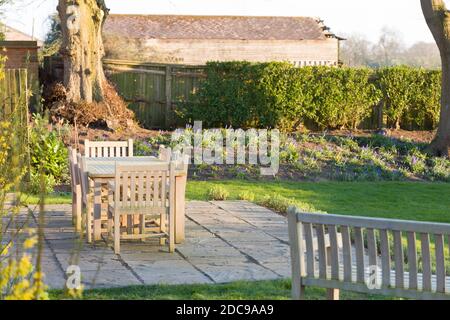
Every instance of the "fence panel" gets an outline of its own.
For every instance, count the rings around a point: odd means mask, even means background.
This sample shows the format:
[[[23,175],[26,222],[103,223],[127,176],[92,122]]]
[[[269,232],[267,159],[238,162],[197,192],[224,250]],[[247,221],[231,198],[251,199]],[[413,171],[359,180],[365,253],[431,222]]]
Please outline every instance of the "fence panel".
[[[104,61],[104,65],[107,75],[117,86],[118,90],[124,99],[130,104],[129,106],[135,113],[137,119],[143,127],[164,129],[176,127],[185,124],[178,118],[178,112],[182,110],[188,103],[192,102],[192,98],[199,87],[200,83],[204,76],[202,67],[174,65],[152,64],[121,60],[112,60],[108,59]]]
[[[13,112],[16,111],[21,123],[26,124],[28,120],[28,88],[27,69],[4,69],[4,77],[0,77],[0,120],[9,120]]]

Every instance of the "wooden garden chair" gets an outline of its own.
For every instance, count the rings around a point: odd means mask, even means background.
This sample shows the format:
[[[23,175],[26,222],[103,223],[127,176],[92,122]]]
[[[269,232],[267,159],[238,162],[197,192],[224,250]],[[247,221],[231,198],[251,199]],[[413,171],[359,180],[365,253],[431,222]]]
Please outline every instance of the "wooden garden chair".
[[[161,145],[159,149],[159,159],[165,161],[171,161],[172,155],[172,153],[171,148],[168,148],[162,145]]]
[[[85,140],[84,145],[85,146],[84,153],[86,157],[90,158],[94,158],[123,157],[133,157],[133,139],[130,139],[126,141],[93,141]]]
[[[81,196],[82,212],[84,212],[85,224],[85,228],[87,240],[90,244],[92,242],[92,238],[93,234],[92,235],[93,211],[93,200],[89,192],[89,181],[87,172],[85,162],[82,156],[78,152],[77,156],[78,172],[78,181],[80,182],[82,198]]]
[[[76,150],[70,147],[68,148],[69,168],[71,182],[72,198],[72,218],[77,232],[81,232],[82,226],[82,193],[79,176]]]
[[[120,240],[144,240],[150,238],[159,238],[161,245],[168,243],[170,253],[174,252],[175,246],[175,175],[176,162],[172,162],[152,164],[135,166],[120,165],[116,164],[115,175],[115,180],[109,184],[110,193],[109,198],[110,203],[108,207],[108,230],[114,241],[114,250],[116,254],[120,254]],[[121,226],[121,218],[129,220],[126,227]],[[137,220],[138,224],[136,229]]]

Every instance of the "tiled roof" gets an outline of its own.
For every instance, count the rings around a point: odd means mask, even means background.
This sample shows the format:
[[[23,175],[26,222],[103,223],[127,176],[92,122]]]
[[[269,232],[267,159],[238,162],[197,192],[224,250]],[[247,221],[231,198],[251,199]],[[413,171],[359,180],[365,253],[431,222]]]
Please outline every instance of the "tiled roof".
[[[40,44],[40,40],[27,34],[23,32],[6,25],[0,24],[0,31],[2,31],[5,35],[5,40],[8,41],[38,41]]]
[[[131,38],[146,39],[222,39],[245,40],[319,40],[334,37],[319,19],[308,17],[277,17],[223,16],[193,16],[171,15],[109,15],[105,24],[104,29],[104,35],[113,35]]]

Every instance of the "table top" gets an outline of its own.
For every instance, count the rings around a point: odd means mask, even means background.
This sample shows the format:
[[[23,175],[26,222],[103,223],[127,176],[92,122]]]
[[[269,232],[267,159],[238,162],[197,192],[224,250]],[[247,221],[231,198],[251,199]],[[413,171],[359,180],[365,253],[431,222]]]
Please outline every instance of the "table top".
[[[85,158],[86,170],[90,178],[114,178],[115,174],[115,169],[116,163],[127,165],[150,163],[164,163],[166,162],[155,157],[113,157],[111,158]],[[185,169],[181,170],[177,170],[176,174],[177,176],[186,175]]]

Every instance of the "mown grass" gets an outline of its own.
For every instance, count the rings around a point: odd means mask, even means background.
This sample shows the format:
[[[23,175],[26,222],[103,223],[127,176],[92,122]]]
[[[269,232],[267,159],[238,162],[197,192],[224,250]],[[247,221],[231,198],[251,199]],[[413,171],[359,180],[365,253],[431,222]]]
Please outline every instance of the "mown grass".
[[[450,223],[450,183],[400,182],[266,182],[235,180],[227,181],[188,181],[186,197],[189,200],[207,200],[209,190],[214,186],[221,186],[229,192],[228,200],[238,200],[241,193],[250,193],[254,195],[256,201],[262,200],[265,196],[277,194],[287,198],[291,198],[309,204],[322,211],[335,214],[401,219]],[[57,194],[46,196],[46,204],[71,204],[71,194]],[[39,197],[30,195],[23,199],[29,204],[35,204],[39,203]]]
[[[49,205],[64,204],[71,204],[72,202],[72,198],[71,194],[67,194],[63,193],[65,194],[52,194],[45,196],[45,204]],[[40,196],[34,195],[24,195],[22,200],[27,204],[30,205],[35,205],[39,204],[40,200]]]
[[[263,199],[267,195],[276,194],[312,205],[317,209],[328,213],[348,215],[438,222],[450,223],[450,184],[446,183],[400,182],[321,182],[317,183],[311,182],[254,182],[234,180],[230,181],[189,181],[187,188],[187,197],[191,200],[205,200],[209,189],[213,186],[221,186],[228,191],[230,200],[237,199],[242,192],[253,193],[256,201]]]
[[[206,285],[172,285],[136,286],[121,288],[88,290],[84,292],[82,299],[91,300],[288,300],[291,296],[291,285],[289,280],[278,280],[274,281],[244,282],[236,282],[228,284]],[[370,295],[366,295],[348,292],[341,292],[341,299],[346,300],[376,300],[385,299],[385,297]],[[326,292],[324,289],[312,288],[306,288],[305,297],[308,300],[322,300],[326,298]],[[50,299],[65,299],[66,297],[62,290],[50,291]]]

